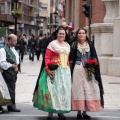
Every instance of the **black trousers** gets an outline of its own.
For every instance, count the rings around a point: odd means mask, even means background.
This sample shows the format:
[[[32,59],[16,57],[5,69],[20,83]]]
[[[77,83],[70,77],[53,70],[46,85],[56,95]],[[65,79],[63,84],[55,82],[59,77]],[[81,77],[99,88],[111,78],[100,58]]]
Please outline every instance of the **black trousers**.
[[[16,84],[17,76],[17,72],[15,72],[13,68],[9,68],[8,70],[4,70],[2,74],[3,74],[4,79],[7,85],[10,95],[12,103],[13,104],[15,105],[15,92]]]
[[[37,60],[39,60],[40,55],[41,51],[36,51]]]
[[[24,55],[25,50],[24,49],[20,51],[21,61],[23,61]]]

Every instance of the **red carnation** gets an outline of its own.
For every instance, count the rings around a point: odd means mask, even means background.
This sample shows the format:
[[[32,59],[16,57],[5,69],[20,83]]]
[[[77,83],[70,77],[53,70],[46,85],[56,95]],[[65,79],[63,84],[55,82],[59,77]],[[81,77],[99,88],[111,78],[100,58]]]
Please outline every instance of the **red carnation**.
[[[88,72],[88,77],[87,78],[88,80],[92,80],[92,73],[94,73],[95,72],[94,67],[99,63],[95,60],[89,59],[85,61],[85,68],[87,68]]]

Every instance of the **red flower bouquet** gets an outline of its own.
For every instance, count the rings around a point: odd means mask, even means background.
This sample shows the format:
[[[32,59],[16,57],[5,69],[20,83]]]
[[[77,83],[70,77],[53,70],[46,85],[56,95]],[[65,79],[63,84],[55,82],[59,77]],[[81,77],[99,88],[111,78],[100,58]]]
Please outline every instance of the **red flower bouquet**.
[[[55,74],[55,70],[58,68],[59,64],[60,61],[58,60],[53,60],[48,63],[48,67],[52,72],[52,77],[50,77],[51,81],[51,83],[54,83]]]
[[[94,67],[99,64],[98,63],[96,60],[89,59],[85,61],[85,68],[87,68],[88,72],[87,80],[88,78],[88,80],[92,80],[92,73],[96,72],[95,71]]]
[[[56,61],[50,61],[48,64],[48,68],[52,71],[56,70],[58,67],[58,62]]]

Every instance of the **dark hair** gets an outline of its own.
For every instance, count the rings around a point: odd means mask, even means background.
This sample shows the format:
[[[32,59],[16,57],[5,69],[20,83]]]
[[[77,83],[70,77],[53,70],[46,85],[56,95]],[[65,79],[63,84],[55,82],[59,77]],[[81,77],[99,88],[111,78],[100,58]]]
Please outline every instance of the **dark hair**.
[[[60,25],[54,33],[54,39],[57,39],[57,35],[60,30],[64,30],[66,35],[65,38],[66,43],[69,39],[68,40],[68,35],[66,31],[66,28],[65,27],[61,25],[61,27]]]
[[[85,32],[85,34],[87,34],[87,30],[83,28],[80,28],[76,31],[75,40],[77,40],[77,36],[80,30],[84,30]],[[89,41],[89,39],[87,35],[86,36],[86,41]]]

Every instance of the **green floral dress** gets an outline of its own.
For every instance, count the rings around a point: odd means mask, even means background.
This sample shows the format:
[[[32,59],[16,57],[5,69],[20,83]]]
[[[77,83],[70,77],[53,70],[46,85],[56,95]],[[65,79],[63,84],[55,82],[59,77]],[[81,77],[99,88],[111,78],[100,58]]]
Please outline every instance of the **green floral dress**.
[[[59,67],[55,70],[55,74],[54,83],[51,83],[49,76],[48,77],[45,70],[43,70],[39,79],[38,91],[37,89],[37,92],[36,90],[33,98],[34,106],[40,110],[47,111],[45,112],[62,113],[67,113],[71,111],[71,77],[70,68],[68,65],[66,68],[62,68],[60,64]],[[62,48],[59,46],[58,46],[53,42],[51,42],[48,47],[49,51],[58,53],[65,51],[65,48],[68,54],[69,54],[70,48],[68,44],[68,47]]]

